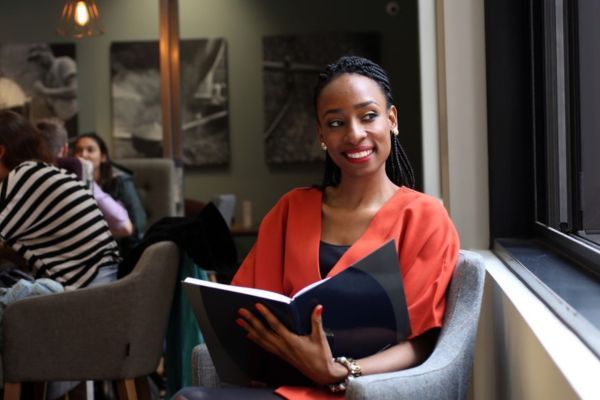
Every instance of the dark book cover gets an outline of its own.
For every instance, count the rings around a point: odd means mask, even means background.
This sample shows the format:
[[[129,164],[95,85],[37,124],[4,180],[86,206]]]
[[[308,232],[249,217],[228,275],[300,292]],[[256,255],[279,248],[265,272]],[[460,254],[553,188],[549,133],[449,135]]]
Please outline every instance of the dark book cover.
[[[261,290],[231,286],[189,278],[184,281],[184,286],[197,317],[202,332],[220,378],[224,383],[247,384],[251,381],[266,382],[270,384],[308,384],[307,379],[289,365],[264,351],[245,337],[245,331],[236,324],[237,312],[242,307],[252,311],[256,302],[264,304],[292,331],[302,335],[309,334],[311,329],[311,314],[317,304],[323,305],[323,326],[334,357],[341,356],[356,358],[365,357],[394,345],[410,335],[410,326],[398,260],[394,241],[389,241],[339,274],[315,283],[297,293],[293,298]]]

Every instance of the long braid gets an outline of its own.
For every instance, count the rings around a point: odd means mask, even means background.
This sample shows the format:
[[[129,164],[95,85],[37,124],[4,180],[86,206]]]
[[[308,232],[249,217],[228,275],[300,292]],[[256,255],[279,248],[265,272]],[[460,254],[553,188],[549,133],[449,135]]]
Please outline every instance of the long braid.
[[[390,178],[394,183],[403,182],[403,185],[411,188],[415,188],[415,177],[414,172],[407,156],[402,146],[401,145],[397,135],[391,134],[391,150],[390,155],[386,161],[386,172]]]
[[[328,65],[323,72],[319,74],[318,80],[314,94],[314,99],[315,115],[318,115],[317,110],[317,106],[318,98],[323,88],[340,75],[347,73],[353,73],[361,75],[371,79],[377,83],[385,97],[388,110],[393,103],[391,87],[387,74],[380,66],[369,60],[361,57],[353,56],[346,56],[341,58],[337,62]],[[396,135],[391,134],[391,150],[390,155],[386,161],[386,172],[391,181],[400,186],[406,186],[412,188],[415,186],[415,179],[412,167]],[[341,172],[338,166],[332,160],[326,153],[325,167],[322,185],[323,188],[327,186],[337,186],[341,180]]]

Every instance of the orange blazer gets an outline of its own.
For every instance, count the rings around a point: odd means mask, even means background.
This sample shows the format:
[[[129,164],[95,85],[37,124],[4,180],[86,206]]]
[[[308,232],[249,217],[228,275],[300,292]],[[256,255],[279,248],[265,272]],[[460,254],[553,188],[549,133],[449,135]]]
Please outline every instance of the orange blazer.
[[[441,327],[445,304],[445,293],[454,269],[459,249],[459,239],[455,228],[442,204],[433,197],[401,186],[376,214],[361,237],[347,250],[327,276],[337,274],[390,239],[395,239],[412,330],[411,339],[433,328]],[[256,243],[232,280],[232,284],[269,290],[291,296],[306,286],[321,279],[319,268],[319,244],[321,235],[322,191],[315,188],[299,188],[285,194],[264,218],[260,226]],[[348,318],[352,317],[352,310],[348,310]]]

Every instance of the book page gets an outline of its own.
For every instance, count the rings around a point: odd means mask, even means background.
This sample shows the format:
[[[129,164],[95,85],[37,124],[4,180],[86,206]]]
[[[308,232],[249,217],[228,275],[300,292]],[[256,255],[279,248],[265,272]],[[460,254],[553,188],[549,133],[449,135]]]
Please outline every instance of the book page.
[[[189,283],[196,285],[214,288],[223,290],[231,292],[241,293],[263,298],[288,304],[290,303],[292,299],[284,295],[277,293],[265,290],[253,288],[244,287],[229,285],[207,281],[202,280],[194,278],[189,277],[184,280],[184,282]]]
[[[319,285],[330,279],[330,277],[326,277],[326,278],[308,285],[296,293],[293,297],[294,299],[299,296],[308,291],[314,287]]]

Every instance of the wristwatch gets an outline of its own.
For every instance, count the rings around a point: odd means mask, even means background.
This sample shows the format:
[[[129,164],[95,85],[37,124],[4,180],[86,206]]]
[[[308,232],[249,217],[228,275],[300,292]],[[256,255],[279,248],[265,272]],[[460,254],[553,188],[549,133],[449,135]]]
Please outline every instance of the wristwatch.
[[[362,370],[360,366],[356,362],[354,359],[346,357],[337,357],[333,359],[333,361],[342,365],[348,370],[348,374],[346,378],[342,381],[337,383],[328,385],[330,391],[335,392],[341,392],[346,390],[350,381],[351,380],[362,375]]]

